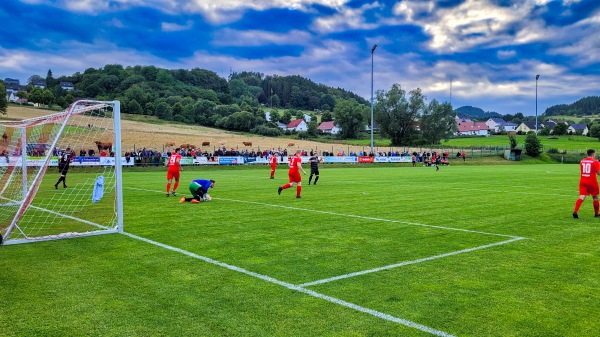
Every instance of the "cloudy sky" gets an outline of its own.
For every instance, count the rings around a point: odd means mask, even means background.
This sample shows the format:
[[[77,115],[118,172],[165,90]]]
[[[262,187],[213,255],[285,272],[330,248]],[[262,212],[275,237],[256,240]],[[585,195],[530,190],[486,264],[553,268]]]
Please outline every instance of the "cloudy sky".
[[[535,115],[536,75],[541,74],[538,83],[538,114],[554,104],[571,103],[585,96],[600,95],[600,0],[399,0],[360,1],[344,0],[1,0],[0,7],[0,78],[18,78],[23,85],[31,75],[44,76],[50,68],[55,77],[81,72],[90,67],[101,68],[106,64],[149,65],[171,69],[189,69],[197,67],[211,70],[226,78],[231,71],[255,71],[270,75],[300,75],[320,83],[349,90],[369,99],[371,94],[371,48],[375,44],[379,45],[373,54],[375,90],[388,90],[394,82],[409,90],[420,87],[429,100],[451,101],[454,107],[470,105],[501,113]]]

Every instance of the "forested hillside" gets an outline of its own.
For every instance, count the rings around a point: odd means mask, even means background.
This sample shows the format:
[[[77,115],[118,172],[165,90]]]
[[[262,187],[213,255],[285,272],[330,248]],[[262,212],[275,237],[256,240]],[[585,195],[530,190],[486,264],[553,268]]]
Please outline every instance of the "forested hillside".
[[[596,115],[600,114],[600,96],[590,96],[581,99],[571,104],[561,104],[552,106],[547,109],[544,113],[544,115],[549,116],[563,115],[574,116],[580,116]]]
[[[149,66],[124,67],[118,64],[111,64],[98,69],[88,68],[82,73],[78,72],[72,75],[54,78],[50,69],[45,78],[35,75],[29,78],[27,90],[20,91],[17,95],[33,103],[39,103],[58,109],[65,108],[76,99],[87,98],[101,100],[121,100],[122,112],[131,114],[152,115],[164,120],[209,126],[238,131],[247,131],[270,136],[277,136],[283,132],[273,123],[279,121],[286,123],[304,114],[299,110],[324,112],[329,118],[339,100],[354,100],[360,105],[369,104],[365,99],[344,89],[328,87],[297,75],[291,76],[266,75],[255,72],[231,73],[228,80],[218,76],[215,72],[199,68],[170,70]],[[72,82],[75,91],[67,91],[61,88],[60,82]],[[273,108],[271,124],[265,118],[264,107]],[[309,127],[309,132],[316,136],[317,126],[314,121]],[[31,84],[45,80],[46,88],[42,89]]]
[[[455,109],[456,115],[459,116],[465,116],[477,120],[486,120],[490,118],[503,117],[499,113],[487,111],[487,112],[480,108],[471,106],[465,106]]]

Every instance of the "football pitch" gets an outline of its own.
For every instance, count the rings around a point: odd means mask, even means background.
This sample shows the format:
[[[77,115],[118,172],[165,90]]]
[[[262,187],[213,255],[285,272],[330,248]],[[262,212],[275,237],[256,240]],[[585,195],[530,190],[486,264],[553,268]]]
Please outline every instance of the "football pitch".
[[[287,170],[280,165],[273,180],[268,179],[269,167],[210,167],[184,168],[177,197],[165,198],[165,171],[124,171],[124,235],[116,234],[0,247],[0,336],[599,336],[600,330],[600,219],[594,219],[591,198],[586,199],[576,221],[571,215],[578,192],[579,169],[577,165],[546,164],[534,165],[515,164],[479,166],[426,167],[350,165],[339,167],[321,165],[318,185],[308,185],[308,175],[303,177],[302,199],[295,199],[295,187],[277,194],[277,187],[287,182]],[[178,202],[182,195],[190,196],[186,185],[194,178],[216,179],[211,202],[196,204]],[[52,190],[55,177],[45,179],[43,189]],[[75,171],[68,178],[77,179]]]

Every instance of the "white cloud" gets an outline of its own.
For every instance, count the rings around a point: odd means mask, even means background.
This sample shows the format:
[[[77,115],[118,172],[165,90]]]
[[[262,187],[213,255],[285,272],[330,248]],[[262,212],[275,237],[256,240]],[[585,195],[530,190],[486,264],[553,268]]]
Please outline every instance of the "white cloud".
[[[432,37],[428,45],[430,49],[440,52],[468,50],[477,46],[491,44],[500,46],[515,42],[507,31],[510,27],[521,26],[534,7],[538,3],[547,2],[546,0],[530,1],[525,1],[510,7],[503,7],[495,5],[488,0],[468,0],[455,7],[447,8],[435,8],[432,1],[426,2],[415,0],[406,0],[394,6],[393,12],[408,23],[414,24],[423,27],[424,31]]]
[[[0,73],[19,72],[25,72],[28,70],[27,66],[28,56],[28,51],[14,50],[8,51],[0,48]]]
[[[338,8],[338,10],[335,14],[325,17],[320,17],[316,18],[312,28],[316,31],[323,33],[328,33],[347,30],[348,29],[373,29],[379,26],[381,23],[367,23],[364,18],[365,11],[381,7],[382,5],[377,1],[373,3],[364,5],[359,8],[352,8],[344,7]]]
[[[516,55],[516,51],[514,50],[501,50],[497,52],[497,56],[499,60],[500,59],[504,60],[512,58]]]
[[[182,25],[174,23],[163,22],[161,26],[162,26],[162,31],[165,32],[170,32],[188,30],[192,28],[193,26],[193,22],[191,21],[187,21],[185,25]]]
[[[238,19],[244,11],[251,9],[260,11],[275,8],[287,8],[297,10],[306,11],[309,5],[320,5],[333,8],[340,8],[350,0],[255,0],[251,1],[245,0],[20,0],[23,2],[33,4],[44,4],[77,12],[90,13],[136,7],[146,7],[153,8],[171,14],[179,14],[183,13],[192,14],[202,14],[208,20],[214,23],[232,22]]]
[[[91,13],[105,10],[109,8],[109,3],[107,2],[91,0],[79,0],[75,1],[65,1],[66,9],[77,12],[84,12]]]
[[[600,48],[600,35],[596,32],[600,31],[600,12],[596,12],[595,14],[570,26],[561,29],[554,32],[553,39],[549,42],[555,42],[552,47],[548,50],[549,54],[573,56],[572,64],[575,66],[585,66],[600,62],[600,55],[598,51]],[[562,43],[555,43],[557,41]]]
[[[226,28],[216,32],[213,37],[213,45],[220,46],[260,46],[272,44],[281,45],[293,44],[295,45],[307,43],[311,38],[310,34],[304,31],[294,30],[284,33],[276,33],[257,30],[245,30],[243,31]]]
[[[120,28],[124,28],[125,26],[119,19],[115,18],[113,18],[112,21],[112,25],[115,27]]]

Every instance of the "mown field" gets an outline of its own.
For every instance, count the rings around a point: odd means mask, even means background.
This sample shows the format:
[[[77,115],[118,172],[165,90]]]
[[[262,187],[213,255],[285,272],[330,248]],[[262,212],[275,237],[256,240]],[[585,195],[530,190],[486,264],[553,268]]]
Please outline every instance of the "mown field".
[[[216,179],[212,202],[200,204],[178,204],[178,198],[164,198],[165,171],[129,169],[124,173],[125,233],[41,243],[0,246],[0,322],[2,336],[499,336],[597,336],[600,331],[600,253],[600,219],[594,218],[590,199],[583,204],[578,221],[570,217],[577,194],[578,165],[554,164],[525,165],[507,162],[503,165],[452,165],[439,169],[401,165],[349,165],[341,167],[322,165],[319,184],[303,186],[302,199],[295,199],[293,189],[277,195],[277,187],[287,181],[283,166],[271,181],[268,167],[198,167],[184,170],[179,195],[185,194],[187,182],[198,177]],[[51,174],[42,188],[50,188],[56,177]]]

